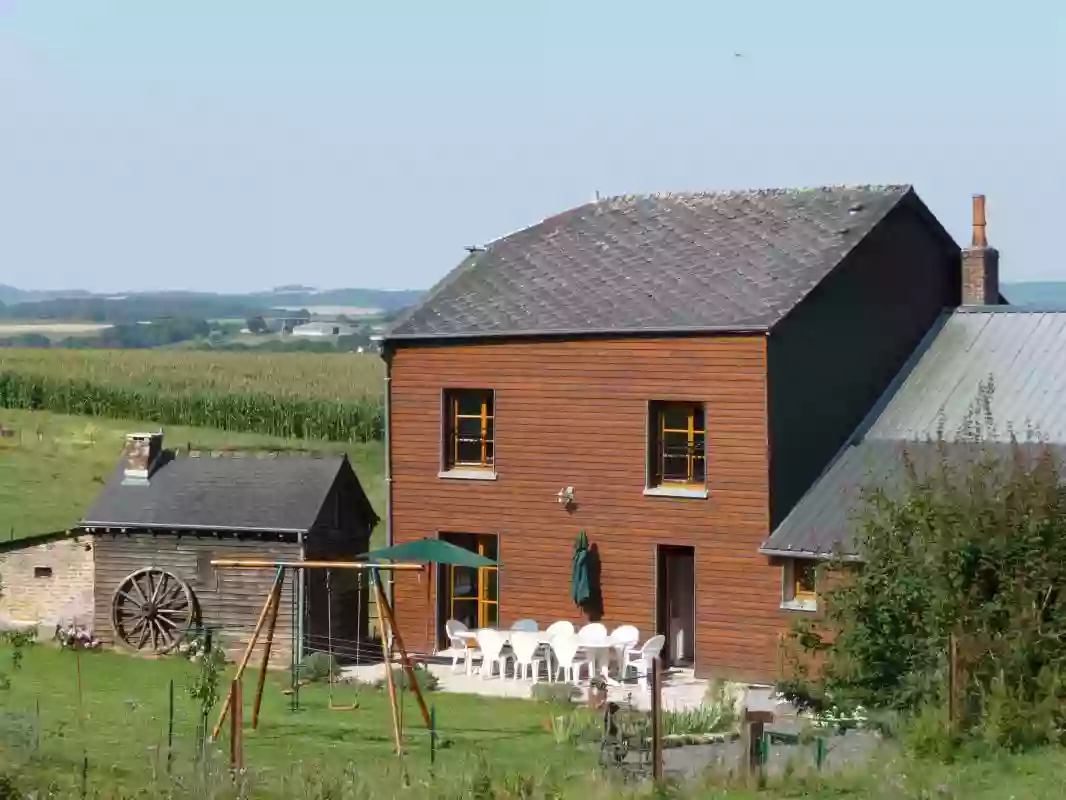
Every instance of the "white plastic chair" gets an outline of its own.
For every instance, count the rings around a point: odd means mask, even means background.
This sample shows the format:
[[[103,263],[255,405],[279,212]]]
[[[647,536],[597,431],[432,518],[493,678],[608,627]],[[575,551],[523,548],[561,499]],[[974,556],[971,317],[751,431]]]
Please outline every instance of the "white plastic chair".
[[[579,640],[589,639],[594,640],[601,640],[607,638],[607,629],[603,624],[597,623],[589,623],[582,627],[577,633]]]
[[[644,643],[642,647],[625,650],[621,676],[624,680],[630,666],[637,670],[639,687],[643,689],[647,689],[647,678],[652,669],[652,663],[659,655],[665,643],[665,636],[660,634],[652,637]]]
[[[560,633],[551,639],[551,649],[554,655],[557,675],[562,675],[562,679],[576,684],[580,679],[581,667],[588,665],[588,661],[580,652],[580,643],[577,634]]]
[[[551,638],[558,634],[563,633],[572,634],[576,632],[574,626],[571,622],[564,620],[553,622],[545,631],[547,637]]]
[[[624,661],[626,651],[635,648],[640,640],[639,630],[635,626],[629,625],[623,625],[618,627],[611,632],[609,637],[614,644],[613,653],[618,662],[620,669]]]
[[[476,634],[479,648],[482,654],[482,661],[480,672],[482,679],[492,678],[494,665],[499,667],[500,677],[504,678],[506,674],[506,664],[511,658],[511,654],[505,651],[506,637],[498,631],[493,629],[479,629]]]
[[[515,631],[536,632],[540,630],[536,621],[532,619],[527,618],[519,620],[512,624],[511,631]]]
[[[528,631],[514,631],[509,638],[515,661],[513,676],[515,680],[526,677],[527,672],[531,672],[531,678],[534,683],[538,681],[540,666],[542,660],[538,655],[540,643],[540,637],[536,632]]]
[[[453,674],[460,659],[464,660],[466,674],[471,674],[473,665],[473,659],[480,656],[480,651],[470,646],[469,640],[457,635],[463,632],[470,631],[468,627],[460,621],[453,619],[449,619],[445,626],[450,648],[453,652],[452,670]]]

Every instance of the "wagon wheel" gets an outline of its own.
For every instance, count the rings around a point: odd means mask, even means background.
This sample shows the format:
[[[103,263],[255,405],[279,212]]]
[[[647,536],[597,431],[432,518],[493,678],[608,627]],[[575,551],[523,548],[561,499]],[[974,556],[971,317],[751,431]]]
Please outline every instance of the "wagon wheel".
[[[111,617],[112,625],[118,638],[135,649],[158,653],[168,652],[180,643],[193,623],[195,614],[195,599],[188,585],[172,573],[153,567],[135,571],[122,580],[113,595]]]

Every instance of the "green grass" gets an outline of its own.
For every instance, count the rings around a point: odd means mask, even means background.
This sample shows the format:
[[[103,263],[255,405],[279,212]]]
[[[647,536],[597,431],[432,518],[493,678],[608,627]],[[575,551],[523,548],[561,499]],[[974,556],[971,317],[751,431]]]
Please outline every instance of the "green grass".
[[[282,674],[269,675],[259,730],[245,729],[246,786],[235,788],[224,772],[228,733],[222,734],[204,778],[195,773],[197,706],[184,693],[197,667],[176,658],[149,660],[107,652],[80,655],[80,697],[77,659],[73,653],[39,645],[27,648],[21,670],[10,670],[10,648],[0,646],[0,670],[8,670],[11,687],[0,691],[0,776],[12,776],[25,791],[52,786],[51,797],[79,797],[83,757],[88,756],[88,797],[438,798],[578,798],[586,800],[641,796],[735,800],[765,798],[979,800],[1060,798],[1066,778],[1066,751],[1060,748],[944,764],[893,756],[852,773],[824,777],[810,771],[772,780],[766,790],[751,788],[725,767],[714,768],[687,785],[667,788],[656,795],[647,787],[623,787],[597,774],[595,746],[559,742],[543,725],[551,707],[527,701],[432,693],[442,745],[431,773],[428,741],[411,695],[404,698],[405,756],[402,766],[394,755],[387,696],[382,691],[344,687],[335,690],[335,703],[360,703],[355,711],[329,711],[325,687],[314,685],[301,691],[301,712],[290,712]],[[168,686],[175,683],[173,775],[166,777]],[[246,720],[250,715],[255,671],[246,675]]]
[[[0,740],[12,760],[32,757],[40,728],[39,756],[54,770],[77,775],[84,749],[88,751],[91,787],[103,784],[130,789],[144,784],[165,763],[169,681],[175,682],[175,768],[188,773],[195,761],[198,708],[185,691],[198,667],[177,657],[149,660],[108,652],[83,653],[80,657],[82,697],[79,707],[76,654],[39,644],[26,649],[22,669],[10,673],[11,689],[0,691],[0,721],[5,720],[7,741]],[[386,692],[369,688],[337,687],[334,692],[336,704],[359,703],[355,711],[329,711],[326,687],[315,684],[301,690],[301,711],[293,713],[281,690],[288,673],[268,676],[259,728],[245,732],[245,763],[263,786],[279,786],[303,769],[338,771],[351,763],[358,772],[398,777]],[[546,764],[579,773],[589,770],[596,754],[559,745],[543,724],[547,706],[519,700],[493,700],[475,696],[435,693],[430,695],[445,745],[439,752],[438,775],[458,777],[475,769],[479,758],[490,759],[495,769],[539,773]],[[414,781],[429,777],[429,742],[412,695],[404,695],[405,764]],[[246,717],[250,720],[256,672],[247,672],[245,692]],[[0,668],[9,670],[10,652],[0,648]],[[16,719],[28,726],[17,732]],[[212,726],[217,718],[217,707],[209,719]],[[218,747],[228,746],[223,736]]]
[[[126,433],[158,427],[148,423],[0,409],[0,426],[15,431],[13,436],[0,438],[0,541],[70,528],[85,513],[118,463]],[[379,516],[384,517],[383,447],[380,443],[357,444],[304,441],[210,429],[166,426],[165,442],[168,447],[215,449],[230,447],[257,449],[307,449],[322,452],[347,452],[364,488]],[[375,532],[375,544],[382,539],[383,524]]]

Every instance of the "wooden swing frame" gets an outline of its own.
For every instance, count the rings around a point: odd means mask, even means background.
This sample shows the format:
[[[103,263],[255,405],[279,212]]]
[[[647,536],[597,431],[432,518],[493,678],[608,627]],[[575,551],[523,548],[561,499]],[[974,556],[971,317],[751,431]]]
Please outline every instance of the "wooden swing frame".
[[[433,723],[401,634],[396,624],[394,611],[385,594],[380,577],[380,571],[422,571],[427,568],[423,564],[407,563],[381,564],[365,562],[327,561],[274,561],[250,559],[220,559],[211,561],[212,566],[221,569],[234,569],[275,570],[275,576],[252,634],[246,646],[218,720],[211,734],[211,741],[217,740],[231,704],[233,688],[241,679],[265,624],[267,628],[253,709],[252,728],[257,728],[266,674],[270,657],[284,577],[287,570],[329,569],[352,569],[369,571],[373,582],[379,622],[379,629],[386,668],[386,679],[397,755],[402,755],[402,724],[393,676],[390,634],[399,653],[401,665],[407,675],[411,690],[415,694],[426,729],[432,731]]]

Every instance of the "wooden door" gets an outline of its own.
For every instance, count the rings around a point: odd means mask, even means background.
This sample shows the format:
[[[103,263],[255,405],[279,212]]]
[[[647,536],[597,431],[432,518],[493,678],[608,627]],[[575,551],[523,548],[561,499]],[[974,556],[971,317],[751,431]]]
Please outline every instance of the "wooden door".
[[[687,667],[694,665],[695,641],[695,590],[694,547],[660,546],[658,550],[658,569],[657,606],[658,632],[665,636],[666,642],[663,651],[663,659],[666,666]]]

